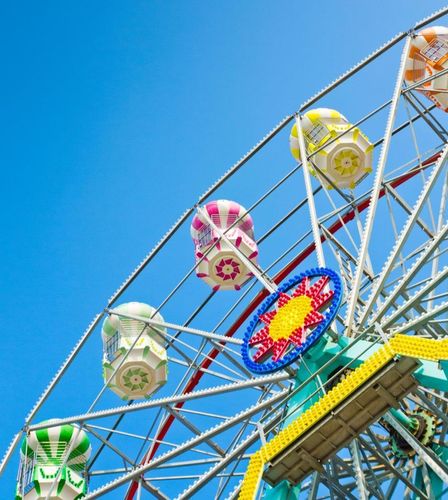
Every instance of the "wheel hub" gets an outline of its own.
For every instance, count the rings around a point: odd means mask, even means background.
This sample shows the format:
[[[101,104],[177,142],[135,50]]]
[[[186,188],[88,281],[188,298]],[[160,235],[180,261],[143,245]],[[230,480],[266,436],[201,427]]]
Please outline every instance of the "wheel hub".
[[[414,430],[409,429],[413,435],[422,445],[427,446],[431,444],[436,433],[437,421],[437,417],[426,410],[420,409],[407,413],[414,422],[415,426]],[[403,460],[409,459],[415,455],[415,451],[405,439],[394,429],[388,428],[390,436],[389,441],[393,455],[397,458]]]

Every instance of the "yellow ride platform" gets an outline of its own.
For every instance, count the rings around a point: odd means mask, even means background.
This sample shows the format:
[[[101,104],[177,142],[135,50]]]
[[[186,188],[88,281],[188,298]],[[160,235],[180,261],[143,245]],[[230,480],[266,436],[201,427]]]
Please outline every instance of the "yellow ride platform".
[[[385,366],[317,423],[270,461],[268,468],[263,475],[263,479],[271,485],[275,485],[286,478],[293,485],[298,483],[313,470],[323,471],[322,463],[347,444],[392,407],[399,407],[398,402],[418,386],[412,374],[419,365],[418,361],[411,358],[404,357],[393,359]]]
[[[240,491],[239,500],[253,500],[256,496],[262,478],[272,484],[277,484],[280,480],[289,479],[294,485],[312,470],[321,470],[321,463],[339,450],[388,410],[398,405],[398,401],[411,391],[417,384],[412,374],[420,364],[419,360],[439,361],[448,359],[448,339],[436,340],[401,335],[397,335],[370,356],[367,360],[309,408],[283,429],[272,439],[252,455]]]

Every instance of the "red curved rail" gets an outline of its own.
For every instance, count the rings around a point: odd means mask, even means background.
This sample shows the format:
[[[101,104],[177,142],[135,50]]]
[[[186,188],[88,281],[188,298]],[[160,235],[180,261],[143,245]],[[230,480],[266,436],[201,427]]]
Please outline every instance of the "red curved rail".
[[[228,337],[232,337],[260,304],[268,294],[267,290],[262,290],[258,294],[251,302],[225,334]],[[315,250],[315,244],[311,243],[280,271],[272,280],[277,284],[281,282],[301,263]],[[182,394],[186,394],[194,390],[204,373],[203,369],[207,369],[220,351],[214,347],[190,379]],[[362,212],[369,206],[370,198],[366,198],[358,203],[355,208],[350,209],[341,217],[342,221],[339,219],[327,230],[332,234],[336,233],[344,224],[354,219],[355,215],[355,211]],[[154,456],[160,444],[158,441],[164,439],[171,425],[174,420],[174,416],[170,415],[167,419],[155,438],[154,444],[142,459],[141,464],[148,463]],[[420,168],[402,175],[392,182],[391,185],[394,189],[413,177],[420,172]],[[126,495],[126,500],[133,500],[139,484],[133,480]],[[429,158],[421,164],[425,167],[433,163],[437,160],[441,153],[439,152]],[[381,198],[385,195],[386,190],[382,188],[378,197]],[[185,402],[181,402],[175,405],[175,408],[182,408]],[[323,234],[320,241],[324,242],[326,238]]]

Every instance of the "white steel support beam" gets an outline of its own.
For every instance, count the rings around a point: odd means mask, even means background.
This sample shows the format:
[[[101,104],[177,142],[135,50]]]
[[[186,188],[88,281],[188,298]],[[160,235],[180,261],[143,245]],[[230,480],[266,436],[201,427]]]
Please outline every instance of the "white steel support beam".
[[[373,324],[379,321],[393,304],[396,299],[407,286],[441,244],[448,235],[448,224],[445,224],[435,236],[433,240],[429,242],[425,249],[421,253],[415,262],[408,270],[396,286],[386,298],[384,302],[369,323]]]
[[[401,333],[405,333],[416,328],[421,325],[425,325],[428,321],[441,314],[448,310],[448,301],[442,303],[438,306],[432,309],[410,321],[406,323],[398,325],[393,331],[398,331]]]
[[[166,411],[176,419],[177,419],[187,428],[194,434],[197,436],[201,435],[201,430],[195,425],[186,418],[180,413],[168,405],[165,406]],[[221,456],[225,456],[225,451],[216,443],[212,439],[208,439],[204,441],[216,452]]]
[[[245,450],[260,438],[260,434],[258,430],[255,430],[241,443],[206,472],[196,481],[183,491],[175,500],[186,500],[190,498],[200,489],[204,486],[224,468],[236,457],[244,453]],[[270,423],[265,424],[265,426]]]
[[[349,446],[352,457],[356,480],[357,487],[359,494],[359,500],[368,500],[369,496],[367,489],[366,481],[364,473],[362,469],[362,462],[358,445],[358,444],[355,438]]]
[[[101,431],[105,431],[109,433],[118,435],[125,436],[136,439],[140,441],[151,442],[156,442],[163,445],[174,448],[177,447],[177,444],[164,440],[156,440],[152,438],[148,437],[117,430],[106,427],[95,425],[89,424],[85,424],[85,430],[96,429]],[[190,449],[199,454],[203,454],[212,457],[219,457],[216,453],[209,452],[204,450],[196,449]],[[89,474],[94,475],[100,473],[97,471],[89,471]],[[197,462],[207,462],[208,459],[202,459]],[[121,472],[126,472],[126,470],[122,470]]]
[[[358,500],[353,494],[352,495],[346,486],[341,484],[337,481],[337,477],[333,476],[330,469],[320,473],[322,483],[326,485],[330,493],[330,498],[338,498],[346,500]]]
[[[5,453],[1,463],[0,466],[0,475],[3,473],[4,469],[9,461],[10,458],[18,444],[19,444],[22,437],[22,431],[19,431],[14,437]]]
[[[125,464],[129,464],[132,468],[136,466],[136,463],[129,457],[125,454],[117,447],[111,443],[108,439],[104,437],[99,433],[95,431],[92,427],[87,427],[86,425],[86,430],[107,447],[117,454],[122,459]]]
[[[312,480],[310,484],[307,500],[315,500],[317,496],[317,492],[319,488],[320,475],[321,474],[317,471],[313,473]]]
[[[402,473],[400,469],[394,466],[384,454],[384,452],[381,447],[378,449],[366,440],[360,436],[357,438],[364,448],[373,456],[374,456],[378,463],[382,465],[393,474],[393,477],[395,477],[402,482],[412,491],[416,494],[418,498],[429,500],[427,496],[419,489]],[[386,498],[390,498],[387,495]]]
[[[259,402],[247,409],[224,422],[206,431],[199,436],[191,439],[181,444],[176,448],[165,453],[145,464],[142,464],[132,471],[119,477],[103,486],[91,492],[86,496],[86,500],[99,497],[120,486],[143,475],[148,471],[186,451],[212,437],[256,414],[265,408],[270,406],[284,397],[288,394],[288,390],[285,390],[280,393],[271,397],[265,401]],[[257,439],[259,436],[258,429],[254,433]]]
[[[95,419],[108,417],[113,415],[157,407],[162,407],[168,404],[173,404],[186,401],[215,395],[238,390],[265,385],[271,383],[289,379],[290,375],[284,372],[274,374],[262,377],[253,378],[248,380],[195,391],[189,393],[151,400],[113,408],[64,418],[51,420],[51,421],[30,426],[28,430],[33,431],[57,426],[72,423],[82,422]],[[285,390],[274,394],[274,397],[284,394]]]
[[[309,212],[316,252],[319,266],[321,267],[325,267],[325,260],[322,245],[318,220],[315,205],[309,170],[309,165],[303,132],[303,129],[301,121],[301,115],[296,115],[296,123],[301,161],[302,161],[302,169],[308,202]]]
[[[231,343],[238,345],[243,345],[243,340],[238,338],[228,337],[221,335],[176,324],[166,322],[131,314],[125,313],[111,309],[105,309],[108,314],[114,315],[143,322],[150,326],[154,325],[155,326],[188,333],[208,339],[222,342]],[[163,331],[157,330],[159,334],[163,336]]]
[[[443,184],[441,201],[440,203],[438,219],[437,226],[437,231],[440,231],[446,219],[445,215],[446,207],[446,203],[448,191],[448,169],[445,175],[445,179]],[[432,277],[436,274],[438,269],[439,261],[438,256],[433,260],[432,267]],[[431,301],[427,306],[431,309],[433,304]]]
[[[413,209],[411,214],[408,218],[378,278],[375,282],[373,289],[366,305],[362,312],[360,320],[361,324],[365,322],[383,288],[387,278],[392,270],[396,260],[408,238],[425,203],[439,176],[443,169],[448,153],[448,144],[443,150],[426,183]]]
[[[425,296],[429,295],[431,291],[437,287],[442,282],[448,277],[448,266],[447,266],[412,296],[411,296],[395,311],[391,315],[386,317],[381,323],[381,327],[385,330],[392,326],[396,321],[412,308],[419,304]]]
[[[375,178],[371,196],[360,248],[353,286],[349,300],[345,322],[346,330],[346,334],[349,338],[354,336],[353,325],[358,296],[360,289],[363,272],[367,257],[369,244],[376,212],[377,204],[381,188],[390,145],[393,127],[397,111],[401,91],[406,59],[408,54],[410,43],[410,37],[408,36],[402,53],[401,60],[391,104],[385,133],[379,160],[376,170]]]
[[[408,216],[412,215],[412,209],[404,199],[397,191],[397,190],[387,183],[384,183],[384,186],[394,199],[404,210],[408,215]],[[434,238],[434,233],[425,223],[425,222],[419,218],[416,218],[416,222],[421,228],[430,238]],[[423,170],[420,171],[423,172]]]

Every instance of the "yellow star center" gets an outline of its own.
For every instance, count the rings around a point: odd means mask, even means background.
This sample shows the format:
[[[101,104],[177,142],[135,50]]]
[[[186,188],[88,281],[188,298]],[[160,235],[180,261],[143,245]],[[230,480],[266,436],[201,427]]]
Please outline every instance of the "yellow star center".
[[[313,309],[311,305],[312,299],[306,295],[302,295],[292,299],[282,307],[277,310],[277,313],[270,323],[269,330],[270,337],[275,341],[277,341],[282,338],[287,339],[294,330],[303,325],[306,317]]]

